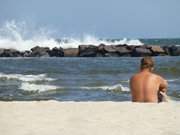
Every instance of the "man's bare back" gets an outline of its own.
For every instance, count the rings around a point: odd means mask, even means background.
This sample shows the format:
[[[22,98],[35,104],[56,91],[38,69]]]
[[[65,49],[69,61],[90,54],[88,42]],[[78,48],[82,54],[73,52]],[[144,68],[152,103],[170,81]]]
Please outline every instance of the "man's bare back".
[[[132,101],[137,102],[160,102],[158,101],[162,99],[158,99],[158,95],[160,91],[165,92],[166,92],[167,87],[167,83],[163,78],[158,75],[151,73],[151,72],[150,68],[142,68],[141,71],[133,76],[130,81],[130,85],[132,97]]]

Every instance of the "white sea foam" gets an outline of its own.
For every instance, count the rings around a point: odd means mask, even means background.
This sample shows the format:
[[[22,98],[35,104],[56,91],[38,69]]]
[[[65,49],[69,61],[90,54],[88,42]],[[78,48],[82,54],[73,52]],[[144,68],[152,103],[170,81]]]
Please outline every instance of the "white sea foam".
[[[0,78],[4,78],[9,80],[10,79],[15,79],[26,82],[30,82],[41,81],[54,81],[55,79],[47,77],[46,74],[31,75],[16,74],[8,74],[0,73]]]
[[[0,29],[0,48],[11,48],[23,51],[25,50],[29,50],[33,47],[38,45],[38,46],[54,48],[53,47],[59,46],[59,45],[53,38],[49,37],[49,34],[50,32],[44,29],[40,29],[35,31],[36,32],[30,32],[35,30],[31,29],[28,29],[26,23],[22,22],[20,23],[13,21],[9,21],[11,22],[6,22]]]
[[[60,45],[61,47],[66,48],[78,48],[79,45],[93,45],[97,46],[101,44],[110,45],[125,45],[123,44],[132,45],[143,45],[143,43],[139,40],[136,39],[132,40],[133,39],[129,40],[126,38],[124,38],[121,40],[111,42],[113,41],[109,41],[101,39],[101,40],[95,37],[88,35],[87,35],[83,37],[83,39],[68,38],[68,42],[67,43],[63,42]]]
[[[42,28],[38,30],[38,29],[35,30],[31,28],[31,29],[28,28],[26,24],[27,23],[19,23],[15,21],[9,21],[11,22],[7,22],[2,26],[0,28],[0,48],[11,48],[16,49],[21,51],[28,50],[38,45],[39,46],[44,47],[48,47],[52,49],[53,47],[72,48],[76,48],[80,45],[85,44],[89,44],[98,45],[102,43],[108,45],[126,44],[129,45],[142,45],[144,44],[140,41],[136,39],[134,40],[129,40],[126,38],[123,39],[118,41],[113,41],[115,42],[105,40],[101,40],[97,38],[92,36],[86,35],[81,39],[68,37],[66,41],[67,42],[58,42],[48,33],[51,33],[50,30],[42,29]],[[65,39],[63,38],[62,38],[60,39]]]
[[[8,74],[0,73],[0,78],[2,79],[4,78],[8,80],[14,79],[16,80],[20,80],[21,82],[21,84],[19,88],[20,89],[27,91],[35,91],[42,92],[52,90],[58,89],[59,87],[53,85],[39,84],[35,84],[36,81],[54,81],[55,79],[47,77],[47,75],[45,74],[30,75],[16,74]]]
[[[36,84],[32,84],[25,82],[27,83],[22,83],[20,87],[18,88],[26,91],[34,91],[43,92],[51,90],[55,90],[59,88],[61,88],[53,85]]]
[[[113,91],[117,91],[128,92],[131,90],[127,87],[123,86],[120,84],[115,84],[117,85],[107,86],[103,86],[89,87],[81,87],[81,89],[85,89],[90,90],[95,89],[99,89]]]
[[[166,81],[171,82],[175,82],[180,80],[180,78],[176,78],[174,79],[169,79]]]

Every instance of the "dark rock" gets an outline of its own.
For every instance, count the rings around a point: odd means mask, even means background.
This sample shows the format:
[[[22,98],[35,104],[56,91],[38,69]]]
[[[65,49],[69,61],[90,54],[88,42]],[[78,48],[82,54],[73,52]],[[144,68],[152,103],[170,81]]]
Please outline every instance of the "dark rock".
[[[22,55],[22,53],[21,52],[14,49],[0,49],[0,57],[21,57]]]
[[[117,51],[115,46],[111,45],[106,45],[108,46],[104,46],[104,50],[109,53],[116,53]]]
[[[3,54],[4,50],[5,49],[0,49],[0,56]]]
[[[98,52],[105,53],[105,48],[104,50],[105,45],[104,44],[100,44],[98,47]]]
[[[105,53],[97,52],[96,57],[105,57]]]
[[[140,46],[128,45],[127,46],[126,45],[127,49],[133,51],[135,49],[133,48],[140,47]]]
[[[61,47],[59,48],[56,47],[51,50],[47,47],[41,47],[37,46],[33,48],[29,51],[29,50],[22,52],[19,51],[14,49],[0,49],[0,57],[64,57],[62,56],[69,57],[111,57],[130,56],[136,57],[151,56],[160,56],[167,55],[176,56],[180,56],[180,46],[164,46],[150,45],[136,46],[130,45],[132,46],[126,45],[110,45],[100,44],[99,46],[89,45],[80,45],[79,48],[74,48],[62,49]]]
[[[109,57],[113,57],[126,56],[130,56],[132,51],[127,45],[108,45],[106,46],[102,44],[98,47],[98,53],[102,54],[100,55],[102,56]]]
[[[105,56],[108,57],[106,56],[111,57],[112,56],[113,57],[126,56],[130,56],[132,51],[133,50],[131,50],[126,46],[128,45],[111,45],[109,46],[104,46]]]
[[[128,46],[124,45],[117,45],[116,47],[115,45],[116,51],[117,53],[118,51],[119,56],[131,56],[132,51],[129,47],[128,49]]]
[[[33,48],[32,47],[30,57],[49,57],[49,55],[50,49],[47,47],[41,47],[37,46]]]
[[[62,50],[64,51],[64,56],[67,57],[77,57],[79,54],[79,49],[77,48],[70,48]]]
[[[162,47],[165,52],[166,55],[170,55],[169,48],[168,46],[164,46]]]
[[[39,51],[47,51],[51,50],[47,47],[41,47],[37,46],[32,48],[31,49],[32,52]]]
[[[105,54],[106,52],[104,48],[106,46],[104,44],[100,44],[98,47],[98,51],[96,55],[98,57],[105,57]]]
[[[59,48],[56,47],[54,48],[50,51],[49,50],[49,55],[52,57],[63,57],[64,56],[64,52],[62,48],[61,47]]]
[[[119,57],[119,54],[116,52],[107,52],[109,53],[105,53],[104,56],[107,57]]]
[[[98,51],[97,56],[100,57],[118,57],[119,56],[115,46],[111,45],[107,45],[101,44],[98,46]]]
[[[166,53],[164,49],[163,48],[159,46],[153,45],[154,46],[150,46],[150,50],[152,51],[152,55],[154,56],[165,55]]]
[[[147,56],[151,56],[152,54],[151,50],[148,48],[145,47],[147,46],[137,46],[139,47],[135,47],[132,52],[132,56],[135,57],[140,57]]]
[[[180,46],[172,46],[168,47],[169,54],[172,56],[180,56]]]
[[[79,48],[79,56],[82,57],[96,57],[98,51],[98,47],[93,45],[80,45]]]
[[[104,51],[105,44],[100,44],[98,47],[98,51],[100,52],[104,52],[105,50]]]
[[[23,52],[23,57],[30,57],[31,53],[31,51],[27,51]]]

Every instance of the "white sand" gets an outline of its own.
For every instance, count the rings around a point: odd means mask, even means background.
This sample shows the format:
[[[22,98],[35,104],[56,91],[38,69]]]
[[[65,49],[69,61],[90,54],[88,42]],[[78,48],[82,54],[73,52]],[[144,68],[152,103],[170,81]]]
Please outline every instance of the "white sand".
[[[0,102],[0,135],[180,135],[180,103],[163,103],[159,104],[122,102],[67,102],[47,101],[43,101],[39,102],[33,101],[35,102]]]

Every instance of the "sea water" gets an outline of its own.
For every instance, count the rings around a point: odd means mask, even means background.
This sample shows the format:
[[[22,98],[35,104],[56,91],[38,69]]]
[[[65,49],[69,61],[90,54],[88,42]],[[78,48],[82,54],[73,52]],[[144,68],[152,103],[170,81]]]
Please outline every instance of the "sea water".
[[[48,100],[53,99],[63,101],[125,101],[131,99],[129,87],[129,80],[131,76],[139,70],[139,64],[140,58],[121,57],[115,58],[65,58],[1,58],[0,61],[0,100]],[[155,72],[160,75],[167,79],[169,84],[168,93],[169,96],[177,100],[180,100],[180,57],[155,57]]]
[[[51,99],[63,101],[125,101],[131,99],[129,87],[129,78],[135,73],[139,71],[140,59],[142,58],[123,57],[95,58],[65,58],[61,57],[59,58],[0,58],[0,100],[10,101],[13,100],[49,100]],[[51,48],[56,47],[69,48],[71,47],[76,48],[81,44],[89,44],[98,45],[102,43],[109,45],[123,44],[132,45],[142,45],[146,44],[157,45],[180,45],[180,39],[129,39],[125,38],[113,39],[110,38],[102,39],[92,36],[87,35],[82,38],[54,38],[48,35],[47,32],[37,31],[30,36],[27,34],[27,30],[23,24],[18,25],[13,21],[4,24],[0,29],[0,48],[14,48],[23,51],[28,50],[37,45]],[[153,71],[167,79],[169,84],[168,91],[168,95],[175,100],[180,100],[180,56],[177,57],[163,56],[154,57],[155,61],[155,71]]]

